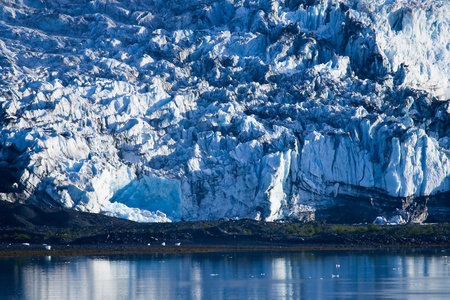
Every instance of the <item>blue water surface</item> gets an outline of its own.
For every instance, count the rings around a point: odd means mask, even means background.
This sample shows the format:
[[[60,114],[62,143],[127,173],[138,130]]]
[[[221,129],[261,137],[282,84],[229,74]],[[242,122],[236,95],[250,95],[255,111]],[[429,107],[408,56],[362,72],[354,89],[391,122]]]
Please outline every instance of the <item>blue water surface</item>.
[[[58,257],[21,257],[0,259],[0,299],[207,299],[219,300],[224,299],[450,299],[450,260],[447,256],[450,249],[406,250],[385,250],[375,251],[315,251],[293,252],[255,252],[192,254],[126,255]]]

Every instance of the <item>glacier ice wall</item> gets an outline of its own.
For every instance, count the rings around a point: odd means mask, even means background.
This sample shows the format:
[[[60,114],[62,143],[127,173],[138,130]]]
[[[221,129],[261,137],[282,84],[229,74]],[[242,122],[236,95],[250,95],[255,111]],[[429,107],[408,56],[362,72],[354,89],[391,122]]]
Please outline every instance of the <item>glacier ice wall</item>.
[[[143,221],[158,221],[233,218],[325,220],[345,222],[373,221],[376,216],[400,215],[404,220],[423,222],[431,212],[438,221],[448,215],[450,186],[450,106],[450,5],[449,1],[359,0],[271,0],[117,1],[103,0],[85,1],[3,0],[0,9],[0,196],[2,200],[58,206]]]

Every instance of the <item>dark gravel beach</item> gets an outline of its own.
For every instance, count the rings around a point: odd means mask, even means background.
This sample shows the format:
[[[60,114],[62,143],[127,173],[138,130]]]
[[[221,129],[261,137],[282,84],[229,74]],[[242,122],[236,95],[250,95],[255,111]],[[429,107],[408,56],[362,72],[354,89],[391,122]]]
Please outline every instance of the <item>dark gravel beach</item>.
[[[450,247],[450,227],[448,223],[422,225],[416,224],[389,226],[379,226],[371,224],[345,225],[347,224],[305,223],[288,221],[282,222],[265,222],[248,219],[163,223],[139,223],[98,214],[92,214],[58,208],[45,208],[29,205],[14,204],[0,201],[0,256],[39,255],[81,255],[127,253],[171,253],[268,250],[275,251],[285,250],[334,249],[368,249],[398,247]]]

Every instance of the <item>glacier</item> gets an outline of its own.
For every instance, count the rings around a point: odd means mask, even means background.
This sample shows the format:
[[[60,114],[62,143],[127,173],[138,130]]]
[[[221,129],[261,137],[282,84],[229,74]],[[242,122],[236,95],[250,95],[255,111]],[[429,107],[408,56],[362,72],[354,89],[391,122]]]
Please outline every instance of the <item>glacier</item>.
[[[56,206],[147,222],[233,218],[250,218],[269,221],[290,219],[306,221],[361,222],[388,220],[401,222],[448,221],[450,204],[450,2],[425,0],[168,0],[131,1],[113,0],[0,0],[0,199],[5,201]]]

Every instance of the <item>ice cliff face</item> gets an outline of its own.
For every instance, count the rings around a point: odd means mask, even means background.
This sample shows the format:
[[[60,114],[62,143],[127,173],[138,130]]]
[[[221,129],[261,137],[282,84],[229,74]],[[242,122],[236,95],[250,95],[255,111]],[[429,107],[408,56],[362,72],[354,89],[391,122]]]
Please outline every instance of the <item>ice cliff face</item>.
[[[427,219],[444,220],[450,206],[450,3],[446,1],[360,0],[283,0],[114,1],[106,0],[85,1],[2,0],[0,8],[0,196],[2,200],[60,206],[143,221],[156,221],[231,218],[326,220],[348,222],[372,221],[379,216],[417,222]]]

